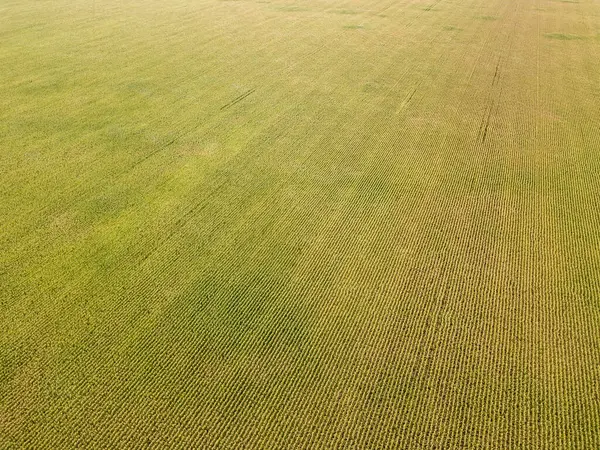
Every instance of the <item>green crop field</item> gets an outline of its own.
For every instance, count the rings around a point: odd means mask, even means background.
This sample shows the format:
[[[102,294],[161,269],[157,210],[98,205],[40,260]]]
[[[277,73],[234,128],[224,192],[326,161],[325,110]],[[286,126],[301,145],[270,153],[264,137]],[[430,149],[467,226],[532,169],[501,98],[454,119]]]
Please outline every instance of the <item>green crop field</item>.
[[[0,449],[138,448],[295,449],[329,448],[384,449],[600,449],[600,1],[592,0],[5,0],[0,3]]]

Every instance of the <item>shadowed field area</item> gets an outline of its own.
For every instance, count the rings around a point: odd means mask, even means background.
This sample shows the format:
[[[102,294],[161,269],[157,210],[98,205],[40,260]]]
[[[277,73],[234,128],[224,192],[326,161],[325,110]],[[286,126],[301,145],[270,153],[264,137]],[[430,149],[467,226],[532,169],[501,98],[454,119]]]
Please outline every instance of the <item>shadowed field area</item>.
[[[271,0],[7,0],[0,4],[0,435],[0,448],[390,448],[591,449],[600,447],[600,2],[561,0]]]

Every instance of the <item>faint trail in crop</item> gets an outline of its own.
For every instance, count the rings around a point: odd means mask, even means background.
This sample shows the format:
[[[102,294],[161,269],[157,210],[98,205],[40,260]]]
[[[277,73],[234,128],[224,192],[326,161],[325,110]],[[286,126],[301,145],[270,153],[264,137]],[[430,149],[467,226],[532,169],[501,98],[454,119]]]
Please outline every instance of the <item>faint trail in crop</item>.
[[[220,110],[223,110],[228,108],[238,103],[243,100],[256,91],[255,87],[242,94],[220,108]]]
[[[492,98],[492,102],[488,105],[484,114],[479,128],[478,137],[482,144],[485,143],[486,138],[492,112],[494,108],[494,102]]]
[[[499,80],[500,78],[500,74],[499,70],[501,61],[501,57],[498,58],[498,63],[497,63],[494,75],[492,82],[492,86],[496,84]]]
[[[156,252],[160,248],[171,240],[180,230],[183,227],[199,213],[210,204],[211,199],[220,192],[227,185],[227,180],[223,181],[214,188],[204,197],[200,201],[194,205],[175,221],[172,229],[165,237],[154,243],[152,249],[140,258],[139,264],[142,264]]]

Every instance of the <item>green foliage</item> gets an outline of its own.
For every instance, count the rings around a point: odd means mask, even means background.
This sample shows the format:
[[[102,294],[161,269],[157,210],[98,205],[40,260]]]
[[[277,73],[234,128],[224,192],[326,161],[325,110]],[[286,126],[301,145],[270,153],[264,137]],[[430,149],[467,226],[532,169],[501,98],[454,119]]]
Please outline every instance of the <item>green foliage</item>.
[[[600,449],[599,364],[600,221],[598,103],[598,2],[580,2],[575,15],[555,3],[541,14],[532,0],[445,3],[359,0],[345,4],[309,0],[293,3],[205,0],[10,0],[1,3],[0,91],[0,449],[142,448],[223,449],[413,449]],[[587,39],[572,45],[553,41],[575,37]]]

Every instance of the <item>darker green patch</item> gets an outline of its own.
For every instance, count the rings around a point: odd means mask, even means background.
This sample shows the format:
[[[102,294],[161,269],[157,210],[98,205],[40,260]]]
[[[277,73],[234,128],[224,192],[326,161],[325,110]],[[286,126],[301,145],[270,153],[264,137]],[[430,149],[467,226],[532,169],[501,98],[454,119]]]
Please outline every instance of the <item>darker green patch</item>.
[[[375,81],[365,83],[362,89],[363,92],[375,92],[380,90],[381,88],[380,84]]]
[[[562,3],[581,3],[577,0],[554,0],[554,1]]]
[[[550,39],[563,40],[580,40],[584,38],[578,35],[561,33],[548,33],[544,36]]]
[[[463,29],[453,26],[445,26],[442,28],[446,31],[459,31]]]
[[[128,204],[126,192],[121,192],[117,193],[103,194],[90,199],[78,207],[78,220],[86,222],[90,222],[102,221],[108,218],[117,216],[120,212],[126,208]]]
[[[150,84],[143,82],[131,82],[126,85],[126,89],[131,92],[144,97],[149,97],[153,95],[153,90]]]
[[[499,18],[495,16],[483,15],[485,16],[477,16],[476,18],[481,20],[492,21],[496,20]]]
[[[345,29],[364,29],[364,26],[362,25],[346,25],[342,27]]]

